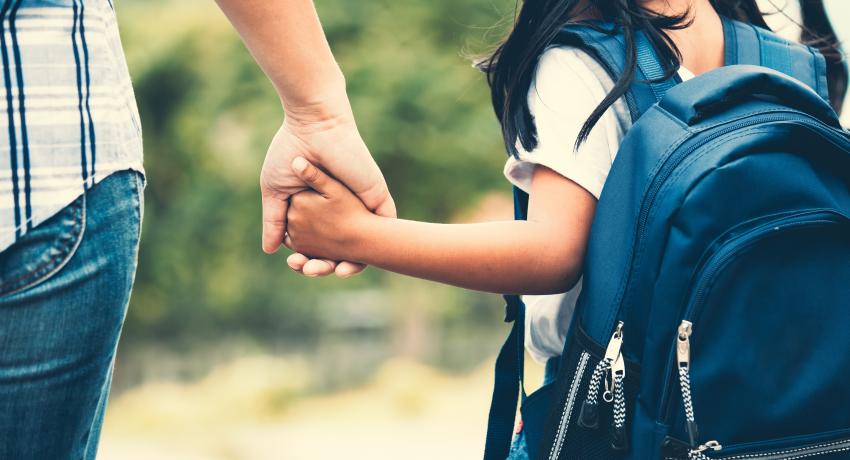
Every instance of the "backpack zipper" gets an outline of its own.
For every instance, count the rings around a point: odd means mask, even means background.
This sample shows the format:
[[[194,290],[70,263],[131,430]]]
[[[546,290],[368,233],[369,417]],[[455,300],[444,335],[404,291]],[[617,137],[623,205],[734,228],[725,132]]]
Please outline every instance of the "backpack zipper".
[[[613,424],[611,446],[614,450],[625,451],[628,447],[628,438],[625,425],[626,421],[625,382],[625,362],[622,352],[615,361],[612,367],[612,377],[614,389],[613,412]]]
[[[624,326],[624,322],[619,322],[607,346],[605,354],[595,367],[588,385],[587,394],[580,409],[578,422],[579,426],[589,429],[597,429],[599,414],[599,390],[604,382],[605,389],[601,399],[607,403],[613,403],[612,432],[611,447],[615,450],[626,450],[628,446],[628,439],[625,428],[626,420],[625,384],[626,370],[626,363],[622,351]]]
[[[756,460],[774,460],[776,456],[789,455],[786,457],[781,457],[785,460],[793,460],[813,457],[841,452],[850,452],[850,439],[846,439],[841,441],[825,442],[803,447],[786,449],[759,453],[734,455],[723,457],[719,457],[715,460],[743,460],[747,459]]]
[[[689,453],[689,460],[775,460],[779,459],[786,460],[796,460],[843,452],[850,452],[850,439],[818,443],[802,447],[790,448],[747,454],[741,454],[718,457],[709,457],[706,453],[712,446],[704,446],[705,450],[694,453]],[[676,457],[672,457],[666,456],[665,460],[677,460]]]
[[[585,351],[580,356],[578,366],[571,383],[559,422],[555,440],[550,450],[549,460],[557,460],[561,453],[570,421],[571,415],[585,369],[586,368],[591,355]]]
[[[619,322],[609,342],[604,356],[596,365],[589,384],[587,393],[579,414],[579,425],[585,428],[592,429],[598,428],[599,389],[604,381],[605,391],[602,397],[603,401],[610,403],[614,401],[614,392],[616,385],[612,371],[613,364],[622,358],[621,350],[623,341],[623,322]],[[623,377],[625,371],[623,362]]]
[[[717,441],[712,441],[696,448],[699,437],[692,404],[689,372],[691,363],[690,352],[690,338],[693,332],[693,322],[697,320],[710,288],[717,276],[737,254],[764,238],[777,232],[816,225],[830,225],[850,222],[850,217],[837,211],[819,209],[795,213],[765,222],[728,240],[699,266],[696,271],[699,275],[694,278],[697,287],[684,312],[684,319],[679,326],[676,337],[676,347],[671,351],[674,355],[687,424],[687,429],[691,451],[704,455],[700,449]],[[674,359],[669,359],[665,375],[670,376],[662,390],[659,414],[664,414],[663,423],[669,425],[673,416],[672,394],[671,389],[676,378],[670,367]],[[713,450],[720,450],[720,445],[709,446]]]
[[[685,320],[679,326],[676,343],[676,347],[679,379],[683,402],[687,423],[687,429],[690,448],[696,447],[699,438],[697,425],[696,425],[690,389],[690,378],[689,374],[690,366],[690,337],[693,331],[692,322]]]
[[[688,451],[688,456],[689,460],[710,460],[704,453],[709,450],[718,451],[722,449],[722,445],[718,442],[713,440],[709,441],[702,445],[697,446],[699,436],[693,406],[690,384],[690,338],[693,332],[693,324],[689,321],[683,320],[678,329],[676,341],[676,349],[680,387],[684,410],[686,417],[690,451]]]
[[[620,321],[611,337],[605,350],[605,355],[596,365],[587,387],[587,393],[579,411],[578,420],[579,426],[593,430],[599,428],[599,387],[605,384],[605,391],[602,395],[602,400],[608,403],[613,403],[613,413],[611,431],[611,448],[615,450],[626,450],[628,446],[628,437],[626,433],[626,359],[623,355],[623,322]]]
[[[691,142],[700,134],[708,132],[703,142],[688,147],[680,151],[673,149],[673,153],[667,157],[659,168],[642,199],[637,220],[637,227],[627,265],[631,266],[637,251],[637,247],[645,232],[650,210],[662,186],[682,161],[705,144],[714,140],[727,133],[758,124],[785,121],[791,121],[796,125],[818,132],[831,140],[844,144],[848,143],[847,132],[841,130],[839,135],[834,128],[827,129],[822,126],[822,122],[805,113],[791,110],[784,110],[761,115],[750,116],[739,120],[707,128],[686,139],[677,148],[686,142]],[[626,293],[630,288],[632,277],[631,270],[627,275],[627,279],[618,293],[613,304],[619,306],[613,321],[620,321],[626,319],[621,316],[625,310],[622,303]],[[609,331],[613,328],[613,323],[604,328]],[[593,339],[600,340],[597,336]],[[710,131],[716,129],[715,133]]]

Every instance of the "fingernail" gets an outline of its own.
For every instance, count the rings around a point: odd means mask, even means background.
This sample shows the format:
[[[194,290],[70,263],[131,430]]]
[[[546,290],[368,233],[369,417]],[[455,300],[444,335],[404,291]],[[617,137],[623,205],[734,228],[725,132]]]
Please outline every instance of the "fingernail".
[[[292,162],[291,164],[293,169],[297,172],[302,172],[307,168],[308,164],[307,160],[302,157],[296,157]]]

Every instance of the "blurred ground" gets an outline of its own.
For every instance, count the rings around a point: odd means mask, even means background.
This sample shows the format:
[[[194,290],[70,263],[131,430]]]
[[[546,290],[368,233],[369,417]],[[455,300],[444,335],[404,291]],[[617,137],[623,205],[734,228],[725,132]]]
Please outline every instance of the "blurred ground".
[[[111,403],[99,456],[104,460],[243,460],[369,459],[397,459],[478,458],[482,451],[492,379],[492,365],[488,364],[463,375],[449,375],[410,361],[395,360],[387,361],[365,386],[331,394],[293,400],[299,394],[309,390],[309,372],[304,365],[273,358],[260,356],[238,360],[218,368],[202,381],[190,384],[154,383],[129,391]],[[539,382],[542,378],[539,367],[530,365],[529,382]]]

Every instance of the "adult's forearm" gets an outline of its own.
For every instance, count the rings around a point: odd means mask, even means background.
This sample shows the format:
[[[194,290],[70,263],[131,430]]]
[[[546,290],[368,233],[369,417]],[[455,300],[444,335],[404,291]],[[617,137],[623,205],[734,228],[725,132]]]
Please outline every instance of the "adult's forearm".
[[[437,224],[377,217],[364,226],[357,241],[350,245],[352,259],[398,273],[481,291],[520,294],[548,294],[567,291],[576,281],[579,275],[583,254],[572,252],[569,236],[561,233],[555,240],[547,224],[530,221],[508,221],[473,224]]]
[[[312,0],[215,0],[239,33],[250,52],[277,89],[286,110],[348,110],[345,98],[345,80],[326,39]]]

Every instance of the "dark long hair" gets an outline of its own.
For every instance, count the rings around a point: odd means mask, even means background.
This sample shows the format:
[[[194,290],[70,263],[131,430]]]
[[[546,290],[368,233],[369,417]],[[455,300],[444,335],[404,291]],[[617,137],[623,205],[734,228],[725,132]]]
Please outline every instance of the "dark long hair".
[[[576,143],[576,148],[585,140],[593,127],[609,107],[626,93],[636,71],[636,50],[634,36],[636,31],[643,30],[665,64],[668,76],[677,71],[681,60],[681,55],[665,31],[684,28],[689,25],[687,11],[679,16],[669,16],[650,11],[640,6],[638,0],[517,0],[522,2],[512,30],[491,55],[477,65],[486,73],[491,90],[492,105],[500,122],[505,144],[510,154],[517,155],[516,141],[528,152],[537,146],[537,133],[527,100],[528,94],[540,56],[566,24],[590,13],[622,28],[627,52],[624,71],[612,89],[591,114],[582,127]],[[803,40],[818,48],[827,57],[832,105],[839,111],[847,86],[847,70],[843,62],[840,47],[825,12],[822,0],[800,0],[803,14]],[[718,13],[729,18],[768,28],[755,0],[709,0]]]

